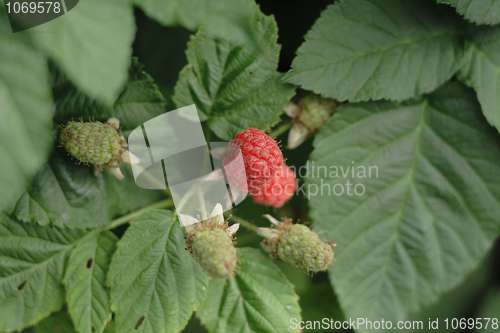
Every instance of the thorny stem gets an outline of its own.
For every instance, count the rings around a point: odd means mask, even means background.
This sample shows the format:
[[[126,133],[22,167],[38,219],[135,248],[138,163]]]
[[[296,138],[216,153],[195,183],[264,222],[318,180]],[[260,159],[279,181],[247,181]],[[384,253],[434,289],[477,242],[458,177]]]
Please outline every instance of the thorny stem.
[[[173,206],[173,200],[169,198],[155,203],[151,205],[145,207],[136,211],[121,217],[114,220],[113,220],[111,224],[107,226],[100,229],[98,230],[108,230],[113,229],[121,225],[126,223],[145,212],[155,209],[159,209],[171,207]]]
[[[233,222],[238,223],[242,226],[254,232],[256,232],[258,228],[257,226],[239,217],[233,215],[228,219]]]
[[[275,138],[282,134],[291,128],[293,124],[291,121],[287,121],[289,122],[284,122],[282,123],[269,134],[269,135],[271,138]]]

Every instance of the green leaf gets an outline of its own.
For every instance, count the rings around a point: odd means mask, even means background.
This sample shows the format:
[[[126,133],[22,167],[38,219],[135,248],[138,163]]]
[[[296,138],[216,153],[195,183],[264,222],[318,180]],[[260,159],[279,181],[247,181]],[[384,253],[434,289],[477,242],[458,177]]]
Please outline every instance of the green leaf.
[[[231,140],[233,135],[248,127],[267,129],[276,123],[285,106],[293,94],[293,87],[281,82],[282,75],[276,71],[279,58],[280,47],[276,44],[277,38],[277,28],[276,23],[272,17],[267,17],[257,11],[253,20],[253,24],[256,29],[261,46],[259,50],[234,45],[225,40],[215,38],[204,31],[198,32],[188,45],[187,56],[189,63],[182,71],[175,89],[174,101],[178,107],[195,104],[203,119],[207,119],[209,126],[220,139]]]
[[[145,122],[161,114],[166,112],[166,104],[165,99],[154,82],[150,75],[143,70],[143,66],[136,58],[132,58],[132,64],[129,70],[128,76],[128,80],[117,98],[111,103],[106,103],[94,98],[89,97],[75,88],[73,85],[61,72],[54,68],[52,78],[53,93],[56,104],[56,114],[53,120],[57,123],[63,125],[72,120],[77,120],[81,118],[86,122],[91,118],[104,122],[112,116],[120,120],[120,125],[124,131],[131,131]]]
[[[487,293],[484,301],[475,317],[477,318],[481,318],[482,327],[480,330],[478,324],[474,332],[478,332],[491,333],[498,332],[500,319],[498,315],[500,312],[500,289],[496,288],[490,288]],[[491,321],[489,321],[485,318],[491,318]],[[486,327],[487,320],[489,325]]]
[[[87,0],[79,2],[77,6],[67,13],[54,20],[28,30],[36,44],[51,56],[77,86],[91,96],[100,98],[108,102],[113,101],[126,80],[132,52],[131,45],[135,36],[135,26],[132,6],[125,0],[112,0],[103,2],[99,0]]]
[[[135,183],[130,165],[121,162],[120,166],[125,178],[120,180],[118,179],[106,169],[96,174],[95,168],[82,165],[77,165],[64,153],[63,148],[58,148],[53,154],[49,162],[45,164],[36,176],[29,190],[22,194],[16,205],[14,213],[17,218],[25,222],[37,223],[41,225],[49,224],[54,226],[74,228],[98,228],[108,225],[113,218],[122,215],[158,201],[162,195],[159,190],[148,190],[138,187]]]
[[[472,310],[477,307],[478,295],[482,294],[491,276],[492,258],[494,251],[492,251],[486,256],[486,260],[482,260],[478,268],[466,275],[459,285],[448,290],[439,297],[438,301],[431,304],[423,308],[418,312],[411,315],[407,320],[420,320],[424,323],[428,323],[430,317],[432,322],[439,318],[440,324],[444,326],[443,320],[450,317],[449,322],[454,318],[468,318]],[[447,332],[453,332],[462,333],[463,331],[460,326],[450,325]],[[407,332],[410,333],[419,331],[416,328]]]
[[[75,164],[62,147],[58,147],[54,152],[49,162],[44,165],[35,177],[30,189],[21,196],[15,208],[15,216],[25,222],[36,222],[42,225],[48,224],[76,228],[95,228],[108,225],[113,218],[158,201],[161,195],[160,191],[140,189],[135,183],[130,166],[121,162],[121,169],[125,176],[124,180],[118,180],[107,170],[95,174],[94,168]],[[134,58],[129,73],[129,79],[123,90],[115,101],[109,104],[90,98],[76,89],[65,77],[62,73],[54,69],[52,79],[56,111],[54,119],[59,125],[63,125],[72,119],[84,118],[87,120],[91,117],[104,122],[111,117],[117,117],[125,131],[131,131],[144,122],[165,112],[165,100],[149,75],[142,71],[142,65]]]
[[[116,333],[116,325],[114,321],[109,321],[111,322],[108,322],[105,328],[104,333]]]
[[[0,99],[1,103],[0,134],[0,155],[2,155],[0,181],[0,206],[2,210],[19,196],[37,171],[49,156],[51,140],[51,120],[54,110],[48,83],[48,73],[45,56],[28,45],[28,41],[21,35],[16,35],[9,31],[0,33]],[[9,24],[2,4],[0,8],[0,25],[3,31],[4,24]]]
[[[64,280],[68,308],[78,332],[102,333],[107,322],[111,319],[111,314],[109,296],[109,291],[105,288],[106,276],[110,265],[111,257],[115,250],[115,245],[118,239],[111,231],[104,231],[100,233],[93,232],[88,235],[77,244],[70,257]]]
[[[169,26],[181,25],[190,30],[195,31],[201,26],[214,35],[220,37],[227,37],[231,42],[241,45],[245,44],[253,46],[256,44],[256,38],[250,22],[256,10],[255,1],[247,0],[171,0],[167,1],[159,0],[133,0],[134,4],[144,10],[147,15],[164,25]]]
[[[16,221],[2,214],[0,221],[0,331],[5,332],[21,329],[35,323],[52,312],[60,309],[64,301],[64,289],[62,283],[65,266],[72,249],[84,235],[82,231],[36,226]]]
[[[385,101],[343,105],[317,135],[310,160],[306,187],[310,201],[311,214],[316,231],[323,231],[338,245],[335,252],[336,264],[329,270],[332,283],[347,318],[367,318],[371,320],[402,320],[411,312],[435,300],[440,294],[458,284],[465,275],[477,266],[500,232],[500,184],[497,176],[500,172],[500,138],[485,120],[472,91],[457,83],[449,83],[436,92],[424,98],[399,104]]]
[[[179,332],[187,323],[193,311],[203,300],[208,279],[200,267],[185,249],[184,233],[176,219],[170,211],[162,210],[158,210],[145,213],[134,219],[123,237],[118,243],[116,252],[113,256],[108,277],[108,284],[111,288],[111,299],[112,309],[116,314],[115,320],[118,333],[139,332]]]
[[[76,333],[73,323],[68,313],[63,312],[59,312],[54,314],[43,320],[35,326],[35,333]]]
[[[239,248],[241,267],[234,276],[226,280],[212,280],[209,286],[206,299],[197,312],[203,324],[212,332],[290,332],[291,318],[296,318],[299,322],[301,317],[298,302],[298,298],[293,289],[293,285],[289,282],[276,264],[258,250],[250,248]]]
[[[312,283],[308,285],[310,287],[304,292],[298,294],[300,298],[299,302],[302,312],[303,321],[307,322],[322,321],[324,317],[336,321],[344,321],[345,319],[342,311],[333,292],[332,287],[327,281],[323,283]],[[324,332],[326,327],[327,326],[320,327],[316,326],[311,329],[307,329],[306,332]]]
[[[409,0],[345,0],[337,2],[326,9],[305,37],[305,41],[297,51],[297,55],[292,64],[292,69],[285,77],[287,82],[294,83],[327,97],[340,100],[361,101],[381,99],[402,100],[432,91],[452,77],[458,67],[462,54],[462,45],[454,16],[445,6],[438,6],[429,1]]]
[[[494,25],[500,23],[500,1],[496,0],[437,0],[438,3],[448,4],[456,8],[457,12],[465,17],[469,21],[473,22],[477,24],[485,24]]]
[[[458,78],[467,85],[475,89],[484,114],[487,120],[500,131],[500,101],[498,96],[500,93],[500,47],[498,43],[500,39],[500,27],[478,27],[470,25],[466,28],[465,41],[465,52],[462,64],[458,74]]]

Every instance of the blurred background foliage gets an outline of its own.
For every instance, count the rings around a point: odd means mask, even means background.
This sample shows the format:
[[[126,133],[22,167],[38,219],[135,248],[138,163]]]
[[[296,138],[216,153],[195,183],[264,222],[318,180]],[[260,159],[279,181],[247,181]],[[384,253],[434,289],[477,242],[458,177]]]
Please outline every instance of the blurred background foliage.
[[[412,320],[423,320],[425,332],[429,318],[433,320],[439,318],[442,325],[444,318],[473,318],[500,316],[500,243],[498,240],[493,250],[483,261],[479,268],[467,275],[459,286],[447,292],[435,303],[412,315]],[[142,10],[135,8],[135,15],[137,30],[132,52],[145,66],[144,70],[152,76],[169,103],[168,108],[174,109],[171,96],[180,71],[187,63],[185,52],[189,38],[195,33],[182,27],[165,27],[147,17]],[[282,45],[278,71],[285,72],[289,70],[297,49],[303,41],[303,37],[326,7],[331,1],[319,0],[306,2],[297,0],[267,0],[257,2],[265,15],[274,15],[279,28],[278,43]],[[304,321],[320,321],[324,318],[330,318],[334,320],[344,320],[344,316],[329,282],[327,273],[322,272],[311,277],[285,262],[280,264],[287,277],[295,286],[296,291],[300,298],[300,304]],[[242,217],[260,226],[269,226],[261,215],[269,213],[279,217],[285,216],[305,222],[310,221],[307,200],[303,195],[293,197],[291,202],[278,210],[256,205],[248,198],[234,210],[234,214]],[[36,327],[27,329],[22,332],[48,333],[75,332],[69,316],[63,310],[40,322]],[[308,139],[303,145],[293,151],[282,149],[288,165],[300,166],[305,164],[312,150],[312,139]],[[250,231],[244,231],[238,237],[237,242],[239,246],[259,247],[261,237]],[[194,315],[183,332],[194,333],[208,332]],[[109,333],[115,331],[111,322],[104,332]],[[434,332],[454,331],[441,326]],[[278,138],[282,143],[286,142],[287,134],[282,134]],[[114,231],[118,234],[122,234],[126,226]],[[307,332],[319,332],[323,330],[307,330]],[[287,115],[283,115],[281,120],[286,120]],[[466,329],[467,333],[474,331]],[[484,329],[480,332],[489,332]]]

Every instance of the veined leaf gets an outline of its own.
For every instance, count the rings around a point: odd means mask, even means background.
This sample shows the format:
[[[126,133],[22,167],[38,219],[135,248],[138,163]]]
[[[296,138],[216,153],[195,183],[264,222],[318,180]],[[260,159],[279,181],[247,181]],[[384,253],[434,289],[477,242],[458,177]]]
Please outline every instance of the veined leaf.
[[[79,1],[77,6],[65,14],[51,21],[28,30],[36,44],[48,53],[80,89],[91,96],[101,99],[107,102],[112,102],[119,92],[126,79],[132,53],[131,45],[135,36],[135,31],[133,11],[127,0],[111,0],[107,1],[93,0]]]
[[[128,80],[117,98],[111,103],[106,103],[98,99],[88,97],[88,96],[75,88],[73,84],[67,80],[66,76],[56,69],[53,70],[52,81],[53,93],[56,104],[56,113],[54,119],[58,124],[63,125],[72,120],[77,120],[81,118],[86,122],[91,118],[104,122],[111,117],[119,119],[123,131],[131,131],[145,122],[165,112],[166,112],[166,101],[151,77],[143,69],[144,66],[136,58],[132,58],[132,64],[129,70],[128,76]]]
[[[249,48],[235,45],[225,40],[215,38],[203,30],[197,33],[188,45],[187,56],[189,63],[182,71],[175,89],[174,101],[178,107],[195,104],[203,119],[207,119],[209,126],[220,139],[231,140],[233,135],[248,127],[267,129],[278,121],[278,117],[283,111],[288,101],[293,96],[293,87],[281,82],[282,75],[276,71],[279,58],[280,47],[276,44],[277,38],[277,27],[273,18],[265,16],[257,10],[252,23],[258,34],[260,49]]]
[[[490,248],[500,231],[500,183],[497,176],[500,172],[500,139],[497,132],[486,122],[472,91],[457,83],[449,83],[436,92],[424,98],[399,104],[384,101],[344,105],[332,117],[315,138],[306,185],[310,199],[310,205],[316,231],[323,231],[338,245],[335,252],[337,262],[330,271],[331,280],[347,317],[375,320],[402,320],[411,312],[435,300],[439,294],[458,284],[465,274],[471,271]]]
[[[237,270],[236,275],[226,280],[211,280],[206,299],[197,312],[203,324],[212,332],[274,332],[278,333],[291,331],[291,319],[295,318],[299,322],[301,317],[298,298],[293,289],[293,285],[289,282],[279,268],[266,256],[260,250],[249,248],[239,248],[241,268]]]
[[[160,191],[142,189],[135,184],[130,166],[122,162],[120,166],[125,178],[120,180],[118,179],[106,169],[96,175],[94,167],[77,165],[58,148],[53,154],[49,162],[43,166],[33,181],[31,188],[20,197],[16,205],[14,213],[17,218],[23,221],[45,225],[49,224],[54,226],[74,228],[98,228],[108,225],[113,218],[127,213],[158,201],[162,195]]]
[[[111,288],[111,300],[112,308],[116,315],[115,321],[118,333],[139,332],[179,332],[187,323],[193,311],[203,300],[208,280],[206,275],[185,248],[184,234],[178,222],[170,211],[162,210],[158,210],[145,213],[134,219],[123,237],[118,243],[117,250],[113,256],[107,282]]]
[[[35,177],[30,189],[21,196],[15,208],[15,216],[25,222],[36,222],[42,225],[48,224],[76,228],[95,228],[107,225],[112,218],[158,201],[161,195],[159,191],[142,189],[135,184],[130,166],[122,162],[120,166],[126,178],[118,180],[106,169],[96,175],[94,167],[76,165],[74,160],[67,156],[63,147],[57,147],[48,163],[44,165]],[[52,81],[57,110],[54,118],[58,124],[63,125],[72,119],[76,120],[81,117],[88,121],[89,116],[103,122],[112,117],[118,118],[124,131],[130,131],[150,119],[165,112],[165,100],[149,75],[142,71],[142,65],[135,58],[129,73],[129,79],[122,92],[114,102],[109,104],[91,98],[80,92],[58,71],[53,72]]]
[[[500,100],[498,95],[500,94],[500,47],[498,43],[500,40],[500,27],[477,27],[470,24],[466,30],[466,35],[465,40],[466,50],[458,76],[459,79],[467,85],[475,89],[477,93],[477,97],[481,105],[482,110],[487,120],[500,131]]]
[[[48,72],[45,56],[28,45],[28,41],[21,35],[14,34],[10,31],[5,31],[4,27],[9,23],[2,3],[0,7],[0,53],[0,154],[1,158],[0,167],[2,171],[0,175],[0,210],[2,210],[19,196],[37,171],[48,158],[51,146],[51,119],[53,115],[54,109],[48,84]]]
[[[110,266],[111,257],[115,250],[115,245],[118,239],[111,231],[103,231],[101,232],[92,232],[79,241],[72,252],[69,261],[64,280],[68,309],[78,332],[82,332],[101,333],[109,320],[111,319],[111,314],[109,296],[109,290],[105,289],[106,275]]]
[[[171,0],[167,1],[157,0],[133,0],[134,4],[143,9],[147,15],[156,20],[160,23],[167,26],[181,25],[188,29],[193,31],[201,27],[218,37],[226,37],[234,43],[240,45],[244,44],[255,46],[256,42],[254,33],[250,22],[256,9],[255,2],[251,0]]]
[[[456,8],[457,12],[462,15],[468,20],[477,24],[485,24],[494,25],[500,23],[500,1],[496,0],[437,0],[438,3],[448,4]]]
[[[85,233],[81,231],[60,229],[53,227],[41,227],[16,221],[2,214],[0,221],[0,331],[7,332],[20,329],[33,324],[60,308],[64,301],[64,289],[62,283],[66,262],[73,248]]]
[[[454,16],[446,6],[439,6],[429,1],[409,0],[340,0],[326,9],[305,37],[305,41],[297,51],[297,55],[292,64],[292,69],[285,77],[287,82],[301,85],[304,89],[311,90],[326,97],[342,100],[361,101],[381,99],[402,100],[432,91],[445,82],[455,73],[462,55],[462,46]]]

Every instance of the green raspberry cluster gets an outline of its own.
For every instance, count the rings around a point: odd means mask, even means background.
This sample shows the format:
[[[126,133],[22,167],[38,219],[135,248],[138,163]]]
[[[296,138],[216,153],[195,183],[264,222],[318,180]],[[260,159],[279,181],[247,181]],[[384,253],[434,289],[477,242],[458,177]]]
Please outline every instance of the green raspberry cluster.
[[[221,229],[208,229],[197,230],[193,235],[191,239],[191,250],[194,258],[211,277],[224,278],[231,276],[237,267],[237,253],[230,237],[228,236],[227,232]]]
[[[316,272],[323,271],[327,269],[334,259],[334,254],[330,245],[320,239],[318,235],[305,225],[300,224],[296,224],[287,228],[279,240],[277,246],[277,255],[281,260],[289,262],[297,266],[305,268],[307,271]]]
[[[309,131],[311,133],[322,127],[328,119],[332,116],[336,109],[338,105],[337,101],[331,99],[327,99],[315,94],[310,94],[305,97],[301,99],[299,104],[302,109],[298,117],[298,121],[302,123]]]
[[[90,163],[99,166],[105,166],[114,162],[118,162],[126,144],[124,137],[120,134],[118,129],[114,127],[112,123],[102,123],[98,121],[90,122],[77,122],[71,121],[65,127],[60,134],[60,143],[64,146],[68,153],[79,160],[84,163]]]
[[[324,125],[329,118],[335,113],[339,103],[338,101],[331,99],[323,98],[319,95],[299,90],[296,96],[289,103],[284,112],[293,119],[293,125],[289,133],[288,142],[288,148],[293,149],[297,147],[306,140],[305,139],[313,134]]]
[[[313,231],[308,227],[302,224],[293,224],[290,219],[284,219],[284,222],[280,222],[270,215],[264,215],[273,225],[269,228],[258,228],[257,234],[265,238],[265,243],[261,244],[264,249],[270,253],[272,257],[289,262],[308,271],[313,273],[327,270],[329,265],[335,261],[334,254],[331,247],[336,247],[335,243],[330,244],[322,239]]]
[[[193,257],[210,276],[223,279],[232,276],[237,268],[238,258],[237,251],[233,243],[233,236],[239,228],[239,223],[229,226],[227,221],[224,220],[222,204],[218,203],[213,210],[210,218],[200,222],[192,216],[179,214],[180,223],[185,227],[185,231],[187,236],[186,249],[190,251]]]

